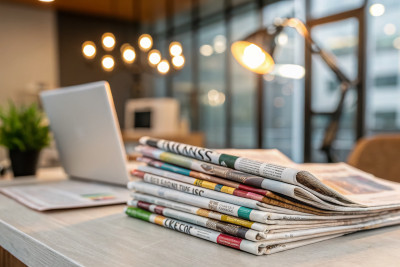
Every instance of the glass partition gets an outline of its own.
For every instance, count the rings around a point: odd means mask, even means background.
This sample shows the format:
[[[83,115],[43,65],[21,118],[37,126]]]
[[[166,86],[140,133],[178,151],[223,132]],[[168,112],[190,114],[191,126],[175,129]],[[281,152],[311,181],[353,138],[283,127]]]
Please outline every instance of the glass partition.
[[[369,12],[368,27],[368,40],[369,48],[368,52],[367,99],[366,117],[367,125],[367,134],[370,135],[400,131],[400,22],[398,18],[400,13],[400,2],[395,0],[385,0],[379,2],[384,8],[384,13],[380,16],[374,16]]]
[[[238,148],[255,148],[257,139],[256,136],[256,116],[257,116],[255,107],[256,99],[256,75],[250,71],[242,67],[234,58],[230,52],[230,43],[226,43],[227,47],[226,49],[229,54],[231,63],[231,70],[230,81],[232,93],[231,106],[232,104],[232,128],[230,129],[232,132],[232,146]],[[260,13],[255,9],[232,17],[230,28],[232,42],[243,39],[244,38],[259,28],[259,19]]]
[[[208,147],[225,147],[226,131],[225,122],[227,114],[226,113],[225,102],[226,98],[225,91],[225,64],[226,50],[218,49],[214,45],[216,41],[225,37],[225,25],[221,22],[204,26],[199,29],[199,41],[198,50],[193,53],[200,53],[198,58],[199,62],[199,89],[198,96],[200,129],[205,133]]]
[[[357,48],[358,40],[358,20],[353,18],[336,22],[324,24],[312,28],[312,36],[317,44],[323,49],[332,55],[335,61],[338,66],[350,80],[355,80],[357,76],[358,60],[358,52]],[[316,112],[333,112],[337,107],[341,94],[340,83],[333,72],[321,58],[319,55],[313,55],[312,60],[312,110]],[[356,140],[356,135],[355,116],[357,108],[357,98],[356,89],[352,88],[346,96],[344,109],[336,139],[333,146],[336,156],[342,161],[346,161],[348,155]],[[320,149],[326,128],[330,120],[328,116],[324,115],[318,115],[313,118],[312,125],[313,129],[312,138],[312,162],[322,162],[326,161],[326,156]]]

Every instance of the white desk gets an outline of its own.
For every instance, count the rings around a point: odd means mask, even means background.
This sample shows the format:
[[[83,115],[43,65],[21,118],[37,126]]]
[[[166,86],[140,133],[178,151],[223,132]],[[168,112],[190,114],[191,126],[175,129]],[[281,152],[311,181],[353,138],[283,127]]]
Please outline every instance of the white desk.
[[[26,264],[33,266],[186,266],[222,266],[226,265],[239,266],[347,266],[398,266],[400,262],[400,226],[391,227],[358,233],[268,256],[255,256],[154,225],[140,220],[127,217],[123,212],[124,205],[48,212],[36,212],[0,194],[0,245]],[[0,186],[5,182],[0,180]]]

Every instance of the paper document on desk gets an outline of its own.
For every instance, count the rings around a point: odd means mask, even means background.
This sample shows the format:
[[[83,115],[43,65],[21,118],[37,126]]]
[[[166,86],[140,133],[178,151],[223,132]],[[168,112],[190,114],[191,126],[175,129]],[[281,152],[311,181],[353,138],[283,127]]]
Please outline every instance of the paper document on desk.
[[[4,188],[0,188],[0,192],[35,210],[44,211],[49,210],[88,207],[109,205],[125,203],[129,197],[129,192],[124,188],[119,188],[115,186],[68,180],[64,181],[61,181],[45,183],[24,185],[10,186]]]

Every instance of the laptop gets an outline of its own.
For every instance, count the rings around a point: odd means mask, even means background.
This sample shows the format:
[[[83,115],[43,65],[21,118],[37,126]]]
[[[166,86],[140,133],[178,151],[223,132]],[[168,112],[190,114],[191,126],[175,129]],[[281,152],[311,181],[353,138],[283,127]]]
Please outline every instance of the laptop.
[[[57,90],[44,91],[40,95],[43,107],[49,119],[51,131],[53,132],[60,158],[65,171],[72,179],[77,178],[126,186],[129,176],[127,169],[127,160],[109,84],[103,81],[62,88]]]
[[[11,186],[0,189],[1,192],[34,209],[44,211],[42,210],[60,209],[126,203],[129,196],[126,185],[130,178],[126,155],[121,135],[118,121],[109,84],[105,81],[100,81],[42,92],[40,96],[45,112],[49,119],[50,127],[54,137],[59,154],[60,160],[65,172],[68,176],[69,180],[46,183]]]

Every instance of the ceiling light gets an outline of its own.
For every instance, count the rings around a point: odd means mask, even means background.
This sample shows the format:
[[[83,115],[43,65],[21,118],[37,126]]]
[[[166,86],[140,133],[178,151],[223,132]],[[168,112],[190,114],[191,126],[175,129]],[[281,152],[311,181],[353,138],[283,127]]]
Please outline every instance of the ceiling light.
[[[215,53],[221,53],[225,52],[226,48],[226,37],[222,35],[218,35],[216,36],[215,36],[213,45]]]
[[[288,42],[288,35],[285,33],[280,33],[276,38],[277,43],[282,46],[286,45]]]
[[[178,69],[182,68],[184,66],[185,60],[183,56],[181,55],[177,56],[176,56],[172,58],[172,63],[175,68]]]
[[[173,56],[178,56],[182,54],[182,45],[178,42],[172,42],[169,47],[170,54]]]
[[[385,34],[391,36],[389,35],[394,35],[396,32],[396,26],[394,24],[390,23],[389,23],[385,25],[384,28],[384,32]]]
[[[400,49],[400,37],[398,37],[393,40],[393,44],[394,48],[398,49],[399,51]]]
[[[112,51],[116,43],[115,36],[111,33],[107,32],[102,35],[102,42],[103,48],[107,51]]]
[[[108,71],[112,71],[115,65],[115,62],[112,56],[108,55],[104,55],[106,56],[103,56],[102,61],[102,65],[104,70]]]
[[[154,49],[150,51],[148,57],[149,64],[153,66],[157,65],[161,60],[161,54],[158,50]]]
[[[142,51],[147,51],[152,47],[153,43],[152,37],[148,34],[142,34],[139,38],[139,46]]]
[[[247,65],[250,69],[254,69],[262,65],[265,60],[265,55],[262,50],[261,48],[254,44],[250,44],[244,49],[244,53],[243,54],[242,59],[245,65]]]
[[[303,66],[298,65],[294,64],[275,64],[274,70],[270,73],[273,75],[279,76],[284,78],[295,79],[301,79],[303,78],[305,74],[305,70]]]
[[[385,6],[382,4],[376,3],[378,4],[374,4],[370,6],[369,11],[371,15],[376,17],[379,16],[383,15],[385,11]]]
[[[206,45],[202,45],[200,48],[200,52],[202,55],[207,57],[212,55],[213,54],[213,50],[212,46],[205,44]]]
[[[168,73],[168,72],[170,68],[168,61],[164,59],[165,60],[163,60],[157,65],[157,69],[161,74],[165,74]]]
[[[39,2],[43,2],[47,3],[54,2],[54,0],[39,0]]]
[[[264,74],[268,73],[272,70],[275,63],[271,55],[259,46],[251,42],[245,41],[237,41],[232,44],[231,49],[232,53],[235,58],[241,65],[250,70],[256,73],[260,74]]]
[[[214,89],[212,89],[207,93],[208,103],[211,106],[217,106],[222,105],[225,101],[225,94]]]
[[[136,58],[136,54],[134,49],[130,44],[126,43],[121,46],[121,53],[123,61],[129,64],[134,62],[135,58]]]
[[[96,53],[96,47],[94,43],[90,41],[87,41],[82,44],[82,52],[85,58],[89,59],[93,59],[95,57]]]

